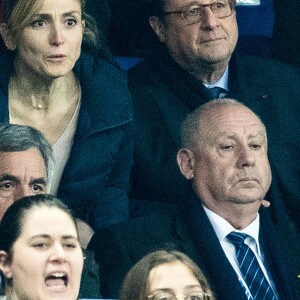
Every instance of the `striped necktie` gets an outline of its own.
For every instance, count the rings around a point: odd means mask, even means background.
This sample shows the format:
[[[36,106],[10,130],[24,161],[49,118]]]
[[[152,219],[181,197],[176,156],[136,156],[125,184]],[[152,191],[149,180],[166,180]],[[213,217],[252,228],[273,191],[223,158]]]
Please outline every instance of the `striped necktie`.
[[[247,234],[235,232],[233,231],[227,235],[228,240],[235,246],[237,260],[244,280],[252,296],[253,297],[249,299],[260,300],[276,300],[278,299],[275,295],[263,273],[255,256],[252,250],[244,242],[248,236]]]

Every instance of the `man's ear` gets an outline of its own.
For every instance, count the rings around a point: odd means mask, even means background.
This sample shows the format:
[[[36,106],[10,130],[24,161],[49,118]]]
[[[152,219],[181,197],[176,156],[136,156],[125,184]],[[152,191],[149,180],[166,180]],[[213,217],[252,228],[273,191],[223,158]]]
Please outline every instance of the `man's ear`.
[[[161,20],[156,16],[151,16],[149,19],[149,23],[152,28],[156,34],[160,41],[160,42],[164,43],[165,39],[165,26]]]
[[[190,180],[194,178],[194,166],[195,162],[194,153],[190,150],[185,148],[181,148],[177,153],[177,162],[179,167],[182,174],[186,179]]]
[[[0,251],[0,269],[6,278],[11,278],[12,276],[10,260],[9,255],[4,251]]]
[[[12,51],[16,49],[16,47],[15,43],[14,43],[12,38],[8,31],[6,23],[1,23],[0,26],[0,32],[3,40],[7,48],[7,49],[12,50]]]

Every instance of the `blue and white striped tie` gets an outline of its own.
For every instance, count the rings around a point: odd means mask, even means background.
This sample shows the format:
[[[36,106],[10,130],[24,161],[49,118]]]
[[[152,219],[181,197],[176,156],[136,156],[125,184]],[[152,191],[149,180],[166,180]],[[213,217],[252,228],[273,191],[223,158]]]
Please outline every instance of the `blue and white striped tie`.
[[[233,232],[227,235],[228,240],[235,246],[236,251],[236,255],[240,270],[245,281],[252,296],[253,297],[249,299],[260,300],[276,300],[278,299],[275,295],[266,278],[265,277],[253,252],[244,242],[248,235],[243,233]]]

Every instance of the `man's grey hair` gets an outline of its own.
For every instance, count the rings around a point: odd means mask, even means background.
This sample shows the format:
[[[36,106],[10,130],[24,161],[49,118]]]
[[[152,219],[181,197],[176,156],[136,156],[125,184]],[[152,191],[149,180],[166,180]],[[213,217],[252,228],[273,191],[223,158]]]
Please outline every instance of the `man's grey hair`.
[[[181,148],[187,148],[194,151],[200,148],[201,136],[203,130],[205,126],[205,122],[201,122],[203,118],[206,113],[219,107],[225,107],[242,106],[246,108],[250,109],[242,103],[234,99],[224,98],[220,99],[216,99],[208,102],[200,106],[189,114],[183,122],[181,128]],[[259,120],[264,128],[265,130],[265,127],[259,116],[253,112],[253,113]]]
[[[0,152],[14,152],[25,151],[32,148],[35,148],[39,150],[44,160],[47,172],[48,173],[50,163],[53,161],[53,154],[52,147],[41,132],[33,127],[13,124],[0,124]]]

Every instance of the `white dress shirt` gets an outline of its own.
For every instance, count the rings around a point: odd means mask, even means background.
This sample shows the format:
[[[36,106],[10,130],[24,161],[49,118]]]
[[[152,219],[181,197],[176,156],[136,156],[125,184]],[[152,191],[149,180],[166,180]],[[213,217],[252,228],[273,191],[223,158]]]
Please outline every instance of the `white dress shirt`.
[[[219,96],[219,98],[222,98],[226,96],[226,95],[229,91],[229,86],[228,82],[229,74],[229,67],[228,65],[224,73],[220,79],[216,82],[213,84],[203,84],[209,89],[216,87],[219,87],[225,90],[227,92],[221,92]]]

